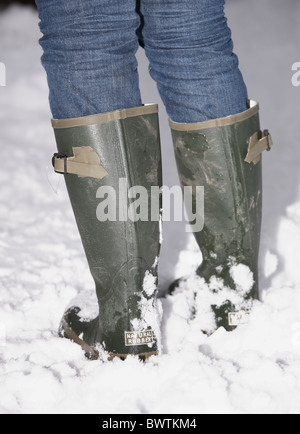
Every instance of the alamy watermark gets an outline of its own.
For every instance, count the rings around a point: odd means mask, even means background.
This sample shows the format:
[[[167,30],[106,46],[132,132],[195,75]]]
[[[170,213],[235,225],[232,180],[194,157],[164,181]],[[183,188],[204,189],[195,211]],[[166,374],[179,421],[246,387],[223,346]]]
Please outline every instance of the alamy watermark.
[[[6,86],[6,67],[4,63],[0,62],[0,86],[2,87]]]
[[[114,222],[118,221],[121,222],[130,221],[134,222],[143,221],[177,221],[187,221],[186,231],[196,233],[202,231],[204,226],[204,187],[198,187],[186,186],[182,191],[181,187],[177,186],[170,187],[166,186],[160,187],[152,186],[150,192],[144,186],[136,186],[129,188],[128,182],[126,178],[120,178],[118,192],[114,187],[108,186],[103,186],[98,189],[95,197],[100,200],[96,212],[98,221],[103,222],[109,221]]]
[[[300,62],[297,62],[292,65],[293,76],[292,74],[292,83],[294,87],[299,87],[300,85]]]

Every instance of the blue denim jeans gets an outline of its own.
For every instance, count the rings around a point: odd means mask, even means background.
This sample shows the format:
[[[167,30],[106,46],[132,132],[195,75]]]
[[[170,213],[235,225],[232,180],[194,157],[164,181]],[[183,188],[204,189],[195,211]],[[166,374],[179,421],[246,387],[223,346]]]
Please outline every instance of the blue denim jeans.
[[[231,36],[224,13],[224,0],[36,0],[40,17],[40,27],[44,36],[40,41],[44,52],[42,61],[47,73],[50,92],[50,104],[53,116],[57,119],[79,117],[142,105],[139,87],[136,54],[141,41],[149,60],[151,77],[155,80],[169,116],[174,122],[199,122],[231,115],[239,113],[247,109],[247,90],[238,66],[238,60],[233,51]]]

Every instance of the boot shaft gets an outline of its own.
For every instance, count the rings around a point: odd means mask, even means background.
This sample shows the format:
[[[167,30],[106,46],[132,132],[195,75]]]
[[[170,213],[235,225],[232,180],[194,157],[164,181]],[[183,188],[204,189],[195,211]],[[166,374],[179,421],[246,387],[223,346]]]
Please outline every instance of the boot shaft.
[[[215,265],[221,264],[225,265],[231,256],[238,262],[246,263],[256,275],[262,213],[262,165],[261,161],[256,164],[249,164],[244,161],[248,151],[250,137],[261,131],[257,104],[246,113],[214,121],[210,121],[199,124],[171,124],[177,163],[182,186],[204,186],[205,206],[204,213],[205,219],[203,231],[195,233],[196,239],[201,248],[205,260]]]
[[[158,259],[160,251],[160,220],[151,221],[150,207],[147,221],[136,220],[128,215],[131,200],[127,197],[129,188],[138,195],[139,188],[146,192],[147,206],[151,201],[151,187],[161,187],[162,180],[161,156],[157,107],[153,105],[83,118],[53,122],[59,154],[69,157],[63,164],[56,158],[55,163],[60,167],[65,165],[78,174],[66,174],[65,178],[68,191],[92,276],[95,280],[99,309],[99,318],[85,334],[85,342],[92,344],[104,342],[108,351],[113,354],[144,353],[157,351],[158,328],[155,313]],[[100,177],[84,176],[85,173],[95,173],[96,160],[101,169],[96,170]],[[110,210],[112,218],[105,219],[104,212]],[[151,311],[153,316],[147,317],[146,313]],[[80,153],[80,163],[77,159]]]
[[[194,187],[194,201],[196,200],[195,187],[204,187],[204,229],[194,234],[203,255],[203,262],[196,273],[207,282],[215,300],[211,307],[214,312],[217,327],[223,326],[230,330],[228,319],[233,313],[249,309],[250,301],[259,297],[258,272],[258,264],[262,215],[262,164],[260,154],[265,149],[270,149],[272,142],[268,132],[261,133],[260,128],[258,103],[251,102],[249,110],[243,113],[225,118],[194,124],[178,124],[170,121],[174,144],[177,164],[182,187],[190,186]],[[247,266],[253,277],[253,284],[243,291],[236,282],[232,270],[237,265]],[[229,291],[227,296],[220,296],[220,279]],[[194,202],[194,210],[199,209]],[[212,283],[213,276],[218,279]],[[207,302],[203,298],[202,303]]]

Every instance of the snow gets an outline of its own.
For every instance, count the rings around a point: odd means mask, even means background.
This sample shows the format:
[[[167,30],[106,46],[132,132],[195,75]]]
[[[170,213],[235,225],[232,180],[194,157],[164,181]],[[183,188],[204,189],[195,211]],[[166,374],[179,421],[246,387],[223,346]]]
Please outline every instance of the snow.
[[[250,269],[246,265],[242,264],[233,264],[230,271],[231,276],[237,288],[238,292],[240,292],[243,297],[247,296],[253,287],[254,283],[254,279],[253,274]]]
[[[155,293],[157,285],[157,281],[156,283],[157,278],[151,274],[148,270],[145,275],[143,285],[143,289],[148,297],[151,297]]]
[[[95,299],[92,281],[63,182],[51,171],[50,162],[55,146],[47,98],[48,91],[45,74],[40,64],[38,18],[31,8],[13,7],[0,15],[0,61],[6,65],[6,87],[0,87],[1,156],[0,249],[0,413],[7,413],[116,413],[277,414],[300,413],[300,270],[299,265],[300,219],[298,118],[300,89],[292,86],[292,65],[299,60],[298,44],[300,33],[298,22],[300,3],[296,0],[251,0],[228,0],[227,9],[238,54],[251,97],[260,101],[262,126],[270,129],[276,146],[271,153],[264,155],[264,215],[261,260],[261,301],[255,303],[248,323],[228,334],[223,328],[208,338],[201,331],[204,324],[209,325],[210,314],[196,292],[200,280],[192,274],[201,261],[201,255],[191,235],[185,233],[185,222],[164,223],[164,240],[160,265],[160,287],[162,294],[173,279],[185,275],[188,283],[180,288],[173,297],[161,299],[161,315],[162,351],[160,356],[143,363],[134,358],[110,362],[86,361],[79,346],[57,337],[57,329],[64,310],[76,296],[92,304]],[[165,184],[171,186],[178,183],[166,114],[161,104],[161,127],[165,168]],[[160,101],[154,84],[149,78],[144,53],[139,51],[141,83],[145,103]],[[248,269],[236,263],[232,272],[243,292],[249,290],[252,278]],[[145,287],[151,289],[149,275]]]

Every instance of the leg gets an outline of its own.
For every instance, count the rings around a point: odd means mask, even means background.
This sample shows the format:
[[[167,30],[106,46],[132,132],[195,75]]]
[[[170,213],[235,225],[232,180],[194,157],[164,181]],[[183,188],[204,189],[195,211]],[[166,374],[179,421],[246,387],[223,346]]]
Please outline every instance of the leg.
[[[233,44],[231,38],[231,33],[224,15],[224,0],[141,0],[141,11],[144,17],[144,23],[143,33],[146,53],[150,61],[150,68],[152,76],[156,81],[162,98],[171,119],[176,122],[199,122],[223,117],[246,111],[248,98],[246,88],[241,74],[238,67],[238,59],[233,53]]]
[[[40,42],[44,51],[42,61],[47,73],[50,92],[50,101],[53,117],[57,119],[62,119],[97,114],[125,108],[141,106],[141,100],[138,82],[137,63],[135,55],[138,48],[138,40],[136,34],[140,21],[136,11],[136,0],[119,1],[99,0],[36,0],[41,21],[40,26],[41,30],[44,35]]]
[[[98,356],[97,346],[103,344],[110,356],[125,358],[128,354],[139,355],[144,358],[157,353],[159,330],[156,312],[157,268],[160,248],[159,239],[159,221],[155,222],[126,218],[125,213],[128,208],[128,189],[142,185],[146,197],[150,198],[151,186],[161,186],[161,164],[157,106],[142,106],[138,84],[136,53],[138,42],[136,31],[140,23],[136,8],[136,0],[37,0],[44,36],[41,41],[44,50],[43,63],[48,74],[51,106],[54,118],[53,125],[59,154],[53,159],[56,171],[64,174],[71,202],[91,272],[95,282],[100,314],[97,318],[83,318],[80,306],[75,306],[65,313],[61,325],[61,334],[81,345],[85,352],[94,358]]]
[[[258,297],[258,257],[260,237],[262,203],[261,204],[262,182],[260,157],[245,162],[250,140],[254,147],[262,152],[269,139],[261,137],[257,103],[249,108],[246,87],[238,67],[238,59],[233,53],[233,45],[224,12],[224,0],[141,0],[141,10],[145,22],[143,33],[146,52],[150,61],[151,74],[156,81],[170,118],[177,163],[182,186],[194,187],[194,201],[196,186],[205,186],[205,219],[203,231],[194,234],[203,254],[203,264],[198,268],[199,290],[195,295],[206,312],[211,310],[208,332],[221,325],[231,331],[238,319],[245,317],[240,311],[250,311],[252,300]],[[239,265],[246,274],[245,287],[241,287],[235,272]],[[202,278],[207,284],[201,283]]]

